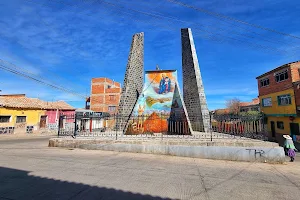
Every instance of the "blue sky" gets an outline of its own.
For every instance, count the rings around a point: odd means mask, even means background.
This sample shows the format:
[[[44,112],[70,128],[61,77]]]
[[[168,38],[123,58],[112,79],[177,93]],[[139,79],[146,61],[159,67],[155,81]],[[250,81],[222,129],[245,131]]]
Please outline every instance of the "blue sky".
[[[192,28],[207,99],[209,109],[223,108],[227,99],[236,97],[244,101],[250,101],[258,95],[256,77],[265,72],[286,63],[299,60],[300,39],[294,38],[231,21],[226,22],[198,11],[174,4],[166,0],[107,0],[103,1],[99,0],[14,0],[6,1],[2,0],[0,4],[0,59],[12,63],[39,78],[84,95],[90,94],[90,82],[92,77],[108,77],[123,84],[124,74],[131,41],[133,33],[145,32],[145,70],[154,70],[157,63],[163,69],[178,69],[179,81],[181,85],[181,53],[180,28],[187,27]],[[205,9],[300,37],[300,1],[272,0],[232,0],[224,1],[211,0],[197,1],[179,0],[196,7]],[[4,71],[0,71],[0,90],[4,93],[25,93],[30,97],[38,97],[46,101],[64,100],[76,107],[83,107],[85,102],[82,98],[41,85],[35,82],[9,73]]]

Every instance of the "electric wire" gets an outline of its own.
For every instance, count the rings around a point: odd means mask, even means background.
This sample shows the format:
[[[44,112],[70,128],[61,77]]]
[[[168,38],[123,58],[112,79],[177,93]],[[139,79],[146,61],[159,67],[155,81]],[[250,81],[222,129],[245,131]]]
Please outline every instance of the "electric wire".
[[[278,31],[274,29],[269,28],[259,25],[251,23],[244,21],[228,16],[218,13],[210,11],[205,9],[190,5],[191,4],[184,3],[180,1],[176,0],[165,0],[167,1],[184,7],[196,10],[198,11],[218,18],[236,22],[253,27],[267,31],[275,33],[281,35],[286,36],[297,39],[300,39],[300,37],[286,33]]]

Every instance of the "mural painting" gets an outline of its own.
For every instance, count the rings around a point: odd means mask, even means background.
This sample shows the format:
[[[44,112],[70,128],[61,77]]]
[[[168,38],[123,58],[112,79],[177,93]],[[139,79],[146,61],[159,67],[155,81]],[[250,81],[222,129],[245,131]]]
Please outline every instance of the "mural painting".
[[[147,71],[145,74],[145,81],[142,94],[140,96],[135,106],[130,119],[127,126],[126,134],[150,134],[157,133],[170,134],[172,131],[172,123],[176,121],[183,122],[177,127],[182,126],[182,131],[185,124],[187,129],[187,122],[182,103],[177,84],[177,70],[160,70],[158,71]],[[188,135],[188,130],[186,132]]]

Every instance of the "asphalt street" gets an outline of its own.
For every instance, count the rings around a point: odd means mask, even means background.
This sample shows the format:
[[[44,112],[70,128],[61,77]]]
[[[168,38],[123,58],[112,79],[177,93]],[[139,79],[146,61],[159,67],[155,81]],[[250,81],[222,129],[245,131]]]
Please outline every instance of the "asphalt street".
[[[60,199],[64,200],[77,199],[177,199],[220,199],[225,200],[258,199],[298,200],[300,195],[300,157],[296,158],[297,162],[280,165],[273,165],[265,163],[256,163],[221,161],[156,155],[113,152],[71,149],[47,148],[49,137],[5,138],[0,138],[0,199],[6,200],[23,199]]]

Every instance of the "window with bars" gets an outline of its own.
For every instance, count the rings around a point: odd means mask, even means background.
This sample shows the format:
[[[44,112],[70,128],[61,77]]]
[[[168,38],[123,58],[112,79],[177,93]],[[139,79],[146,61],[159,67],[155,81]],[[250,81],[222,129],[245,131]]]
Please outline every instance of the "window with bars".
[[[265,78],[265,79],[260,80],[261,87],[264,87],[269,85],[269,78]]]
[[[291,99],[291,95],[289,94],[285,95],[281,95],[277,97],[278,101],[278,105],[291,105],[292,104]]]
[[[108,111],[112,112],[116,111],[116,106],[109,106],[108,109]]]
[[[16,121],[16,123],[25,123],[26,121],[26,116],[17,116]]]
[[[285,80],[288,79],[288,70],[287,70],[280,72],[275,75],[276,82],[280,82]]]
[[[270,97],[268,98],[266,98],[262,99],[262,106],[265,107],[271,107],[272,105],[272,98]]]
[[[0,116],[0,123],[9,123],[10,121],[11,116]]]

